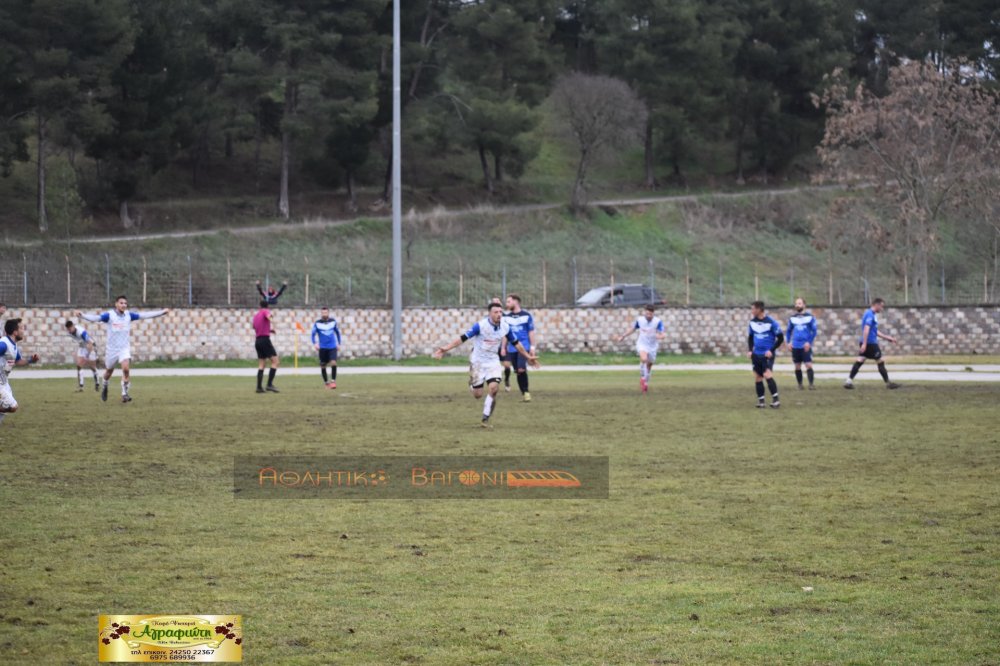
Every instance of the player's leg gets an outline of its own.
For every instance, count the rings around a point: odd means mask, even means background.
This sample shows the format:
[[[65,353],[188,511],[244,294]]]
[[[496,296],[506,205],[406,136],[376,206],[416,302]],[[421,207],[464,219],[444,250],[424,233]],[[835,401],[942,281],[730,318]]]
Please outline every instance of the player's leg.
[[[900,384],[890,381],[887,369],[885,363],[886,360],[884,354],[879,347],[875,359],[877,364],[877,368],[885,384],[886,388],[891,389],[896,389],[900,387]]]
[[[510,359],[510,355],[503,361],[504,375],[504,388],[505,392],[510,392],[510,378],[512,366],[512,363]],[[516,351],[514,354],[517,355]]]
[[[9,384],[0,385],[0,422],[2,422],[6,415],[10,413],[15,413],[18,409],[19,405],[14,397],[12,390]]]
[[[329,364],[328,350],[320,348],[318,353],[319,363],[323,383],[326,387],[329,384],[327,370],[328,362]]]
[[[803,359],[806,370],[806,377],[807,375],[809,389],[812,390],[815,388],[814,381],[814,373],[812,359],[812,351],[810,350],[805,353]]]
[[[863,354],[859,354],[856,358],[851,370],[848,378],[844,384],[844,389],[853,389],[853,381],[867,358]]]
[[[522,401],[527,402],[531,402],[527,369],[527,358],[516,352],[513,356],[514,366],[519,390],[522,394]]]
[[[264,369],[266,360],[267,359],[263,357],[258,357],[257,385],[256,392],[259,393],[264,393],[263,382]]]
[[[338,357],[338,352],[337,348],[329,350],[329,362],[331,377],[330,383],[327,385],[331,389],[336,389],[336,385]]]
[[[500,372],[496,376],[488,379],[486,385],[487,392],[484,400],[482,422],[483,427],[489,427],[489,420],[495,408],[497,396],[499,391],[501,379]]]
[[[266,390],[267,391],[278,393],[279,391],[273,384],[276,373],[280,363],[280,360],[272,346],[271,351],[272,355],[270,357],[270,365]]]
[[[108,389],[110,380],[113,375],[115,367],[118,362],[118,356],[110,353],[106,353],[105,364],[105,371],[103,377],[101,392],[101,397],[102,401],[106,401],[108,396]]]
[[[765,359],[765,371],[762,375],[766,382],[769,391],[772,397],[772,401],[771,406],[774,408],[780,407],[780,403],[778,389],[776,382],[774,378],[772,369],[773,365],[773,357],[770,359]]]
[[[76,356],[77,386],[77,392],[82,392],[84,387],[83,370],[85,366],[85,361],[78,352]]]
[[[130,384],[130,358],[120,358],[119,360],[122,371],[122,380],[121,384],[122,396],[122,402],[125,403],[130,402],[132,399],[129,394]]]
[[[637,349],[640,360],[640,390],[645,393],[647,389],[648,377],[647,373],[648,369],[648,352],[644,349]]]
[[[646,351],[646,374],[647,390],[652,374],[653,366],[655,362],[657,354],[657,349],[651,349]]]
[[[97,368],[97,353],[94,349],[88,356],[88,366],[92,373],[95,391],[100,391],[100,383]]]
[[[765,390],[763,377],[754,370],[755,391],[757,398],[757,408],[766,408],[765,397]]]

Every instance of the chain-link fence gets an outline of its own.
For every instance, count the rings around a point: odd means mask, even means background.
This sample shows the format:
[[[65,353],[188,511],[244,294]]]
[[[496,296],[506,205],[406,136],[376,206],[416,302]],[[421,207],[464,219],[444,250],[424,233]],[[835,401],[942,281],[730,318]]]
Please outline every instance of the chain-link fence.
[[[749,264],[722,256],[708,258],[701,256],[661,263],[653,256],[642,260],[617,260],[605,257],[575,256],[528,262],[499,261],[488,263],[411,257],[403,269],[404,305],[459,306],[484,304],[491,297],[517,292],[527,307],[572,305],[590,289],[615,284],[638,284],[651,289],[652,298],[673,305],[744,305],[758,298],[773,306],[791,304],[799,295],[812,305],[859,306],[880,295],[894,305],[920,304],[918,286],[903,276],[802,263],[781,266],[771,263]],[[275,265],[251,258],[212,260],[189,256],[159,259],[154,256],[63,255],[60,261],[50,255],[22,252],[19,257],[7,253],[0,257],[0,301],[12,305],[66,305],[93,306],[107,304],[118,294],[126,294],[134,305],[176,306],[254,306],[258,303],[257,281],[261,288],[288,286],[280,302],[291,305],[384,306],[391,303],[391,268],[388,258],[333,264],[317,256]],[[928,304],[998,304],[997,265],[988,265],[976,271],[932,268]]]

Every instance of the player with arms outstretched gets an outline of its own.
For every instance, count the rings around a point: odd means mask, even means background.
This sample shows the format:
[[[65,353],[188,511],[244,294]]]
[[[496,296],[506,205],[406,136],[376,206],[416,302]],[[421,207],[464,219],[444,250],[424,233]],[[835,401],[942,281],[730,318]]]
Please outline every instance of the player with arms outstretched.
[[[433,357],[440,360],[447,352],[468,340],[473,340],[473,349],[470,356],[470,361],[472,368],[471,389],[473,395],[477,400],[483,396],[485,385],[487,393],[484,403],[481,427],[490,428],[489,419],[493,412],[503,372],[498,353],[504,341],[511,343],[533,369],[539,367],[536,356],[524,348],[502,317],[502,306],[497,303],[490,303],[488,312],[488,316],[477,322],[458,338],[434,351]]]
[[[772,397],[771,408],[780,408],[779,392],[772,372],[776,352],[782,344],[784,337],[779,324],[772,317],[765,315],[765,304],[759,300],[753,302],[751,306],[752,318],[749,323],[748,344],[748,356],[751,360],[755,379],[755,386],[757,398],[757,408],[766,408],[764,384],[765,380]]]
[[[97,372],[97,354],[93,339],[82,326],[76,326],[72,320],[67,320],[65,326],[69,335],[78,345],[75,355],[78,385],[77,392],[83,392],[84,386],[83,368],[88,368],[92,371],[95,391],[100,391],[100,385]]]
[[[121,402],[126,403],[133,401],[129,393],[130,385],[130,362],[131,358],[130,341],[131,323],[136,320],[160,317],[170,312],[169,308],[141,313],[128,310],[128,299],[122,294],[116,298],[115,307],[101,314],[86,314],[79,311],[74,312],[77,317],[93,323],[102,322],[107,325],[107,334],[104,377],[102,382],[101,397],[102,401],[107,401],[109,381],[117,365],[121,365],[122,375],[121,389],[122,393]]]
[[[655,309],[653,305],[646,305],[643,314],[636,318],[632,327],[616,339],[620,343],[628,336],[638,331],[639,335],[636,344],[636,349],[640,359],[640,389],[642,393],[646,393],[658,350],[659,341],[666,337],[662,320],[655,315]]]
[[[7,414],[16,412],[19,406],[14,396],[9,383],[9,375],[15,366],[22,366],[38,362],[39,358],[37,354],[32,355],[29,360],[22,357],[17,343],[24,339],[25,333],[24,324],[20,318],[11,318],[4,323],[4,335],[0,339],[0,423],[5,418]]]

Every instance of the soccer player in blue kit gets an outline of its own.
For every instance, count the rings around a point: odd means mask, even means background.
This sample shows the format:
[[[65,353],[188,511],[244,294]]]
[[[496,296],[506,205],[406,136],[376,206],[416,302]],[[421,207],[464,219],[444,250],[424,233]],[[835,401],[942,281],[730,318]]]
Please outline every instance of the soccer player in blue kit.
[[[329,307],[322,307],[321,316],[313,325],[311,332],[311,341],[318,352],[322,378],[325,386],[329,389],[336,389],[336,381],[338,349],[341,343],[341,335],[336,320],[330,316]],[[331,377],[327,380],[327,367],[330,367]]]
[[[534,320],[532,315],[521,307],[521,297],[516,294],[509,294],[506,301],[508,312],[503,314],[503,320],[507,322],[511,331],[521,343],[524,348],[530,352],[534,346]],[[509,391],[509,378],[512,367],[515,372],[519,389],[522,394],[522,402],[531,402],[527,370],[527,359],[519,354],[514,344],[507,344],[506,357],[503,361],[505,390]]]
[[[792,358],[795,368],[795,375],[799,390],[803,390],[803,380],[802,365],[805,364],[808,377],[809,389],[814,391],[814,373],[812,363],[812,349],[817,333],[816,319],[810,312],[806,311],[806,305],[804,299],[800,297],[795,300],[795,313],[789,319],[786,335],[787,344],[791,350]]]
[[[870,308],[863,315],[861,323],[862,331],[858,356],[844,385],[844,389],[854,389],[853,381],[866,359],[876,360],[878,370],[888,389],[899,389],[900,384],[890,381],[881,349],[878,343],[879,339],[884,339],[895,344],[896,338],[878,332],[878,316],[884,309],[884,300],[878,297],[872,301]]]
[[[778,388],[772,374],[775,353],[782,343],[784,338],[781,328],[773,318],[765,315],[765,304],[759,300],[753,302],[751,306],[752,318],[749,323],[748,346],[748,356],[752,363],[755,380],[755,387],[758,400],[757,408],[766,408],[764,384],[765,379],[772,398],[771,407],[776,408],[780,407]]]

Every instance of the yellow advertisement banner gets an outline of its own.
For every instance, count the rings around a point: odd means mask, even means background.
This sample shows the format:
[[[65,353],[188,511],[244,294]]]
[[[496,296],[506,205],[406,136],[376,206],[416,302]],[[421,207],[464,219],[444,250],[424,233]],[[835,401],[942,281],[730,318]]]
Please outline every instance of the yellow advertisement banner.
[[[149,663],[192,662],[242,662],[243,632],[241,616],[237,615],[99,615],[99,662]]]

